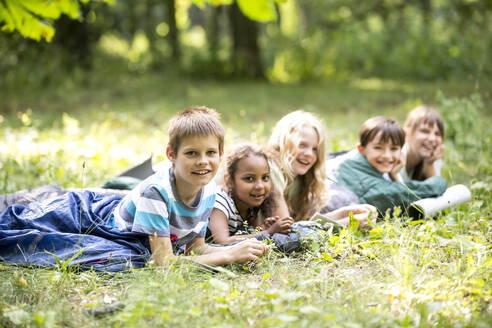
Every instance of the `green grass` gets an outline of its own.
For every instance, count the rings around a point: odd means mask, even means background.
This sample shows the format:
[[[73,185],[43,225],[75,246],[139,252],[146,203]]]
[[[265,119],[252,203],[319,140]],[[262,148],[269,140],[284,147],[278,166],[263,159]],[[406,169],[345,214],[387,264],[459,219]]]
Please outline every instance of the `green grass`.
[[[431,83],[375,80],[319,81],[298,85],[277,85],[252,81],[221,81],[162,75],[110,74],[101,71],[95,76],[62,80],[57,87],[0,91],[0,194],[55,182],[63,187],[97,186],[127,167],[137,163],[153,153],[157,160],[163,159],[168,121],[176,112],[190,105],[207,105],[218,110],[227,129],[226,147],[245,139],[265,143],[275,121],[289,111],[301,108],[320,114],[327,126],[328,152],[355,146],[359,125],[371,115],[387,115],[402,121],[409,110],[422,102],[429,103],[444,111],[448,130],[445,178],[452,183],[463,183],[472,189],[472,203],[446,211],[437,220],[408,225],[403,217],[388,217],[369,233],[345,231],[338,237],[326,236],[322,240],[304,242],[304,252],[287,256],[274,251],[256,265],[234,265],[227,267],[239,275],[235,278],[205,272],[189,263],[179,262],[167,268],[149,268],[113,275],[99,274],[92,272],[74,273],[63,269],[47,270],[0,264],[0,326],[34,326],[47,327],[152,326],[201,327],[205,326],[312,327],[324,326],[359,327],[402,327],[417,326],[488,327],[492,319],[491,287],[492,139],[491,82],[469,81]],[[99,317],[88,315],[88,309],[118,303],[122,309]],[[439,89],[445,97],[437,97]]]

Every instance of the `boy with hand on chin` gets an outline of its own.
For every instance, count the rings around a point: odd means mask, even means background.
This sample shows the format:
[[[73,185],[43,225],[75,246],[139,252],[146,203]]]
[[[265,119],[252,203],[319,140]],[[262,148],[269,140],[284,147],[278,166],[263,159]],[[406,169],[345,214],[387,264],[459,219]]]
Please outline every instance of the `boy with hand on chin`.
[[[185,245],[185,257],[194,254],[193,259],[208,265],[220,265],[230,263],[240,263],[256,260],[268,250],[266,245],[256,240],[248,240],[232,246],[216,247],[205,244],[204,240],[209,217],[214,205],[216,188],[213,180],[223,154],[224,130],[215,111],[205,107],[196,107],[187,109],[178,114],[170,121],[169,138],[166,154],[171,164],[140,183],[120,203],[114,211],[114,223],[122,230],[148,234],[154,260],[157,265],[166,265],[170,259],[177,258],[172,249]]]

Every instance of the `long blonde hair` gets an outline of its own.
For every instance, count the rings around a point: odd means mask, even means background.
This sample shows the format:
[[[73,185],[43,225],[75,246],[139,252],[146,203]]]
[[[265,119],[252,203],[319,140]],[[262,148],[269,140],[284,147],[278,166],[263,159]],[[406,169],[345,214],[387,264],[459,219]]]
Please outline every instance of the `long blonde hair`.
[[[300,110],[298,110],[284,116],[276,125],[269,140],[267,149],[270,158],[274,160],[281,172],[287,182],[287,189],[278,191],[284,195],[291,215],[296,221],[308,219],[311,214],[321,208],[325,200],[325,181],[326,177],[325,164],[325,132],[323,124],[314,114]],[[302,132],[304,127],[310,127],[314,129],[317,134],[319,139],[316,163],[309,170],[305,175],[295,177],[292,167],[292,162],[294,158],[295,147],[298,147]],[[295,178],[299,179],[300,185],[299,193],[289,198],[289,189]]]

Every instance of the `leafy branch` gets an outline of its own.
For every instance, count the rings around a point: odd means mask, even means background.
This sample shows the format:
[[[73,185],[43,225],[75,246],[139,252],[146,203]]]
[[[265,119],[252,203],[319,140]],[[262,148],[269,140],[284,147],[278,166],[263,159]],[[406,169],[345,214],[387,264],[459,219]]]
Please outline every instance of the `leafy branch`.
[[[79,19],[80,15],[80,8],[78,0],[59,0],[55,1],[41,0],[0,0],[0,18],[1,30],[4,32],[11,32],[18,31],[22,36],[39,41],[43,39],[49,42],[54,35],[55,31],[52,25],[54,20],[58,20],[63,13],[73,19]],[[82,3],[86,3],[90,0],[81,0]],[[103,0],[107,2],[111,2],[114,0]]]

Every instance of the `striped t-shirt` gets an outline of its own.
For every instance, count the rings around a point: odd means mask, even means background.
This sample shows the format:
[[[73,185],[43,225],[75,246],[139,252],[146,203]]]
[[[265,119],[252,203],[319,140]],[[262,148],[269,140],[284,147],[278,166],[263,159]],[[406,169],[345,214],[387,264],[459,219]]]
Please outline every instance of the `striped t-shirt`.
[[[234,235],[240,230],[244,230],[244,223],[243,219],[239,213],[233,200],[226,192],[220,189],[217,189],[216,198],[215,203],[213,207],[221,211],[225,214],[228,221],[229,235]]]
[[[172,168],[165,168],[140,183],[126,196],[115,209],[114,216],[116,225],[123,231],[141,232],[150,235],[169,237],[174,244],[178,246],[184,245],[196,238],[205,238],[207,223],[215,202],[215,181],[211,182],[202,188],[193,205],[189,206],[182,202],[178,195]]]
[[[217,188],[216,194],[216,198],[215,203],[213,207],[223,212],[226,216],[228,223],[229,234],[230,236],[238,234],[250,234],[255,231],[255,227],[247,223],[240,214],[237,208],[233,199],[229,196],[227,192],[220,188]],[[211,231],[209,231],[209,235],[211,235]]]

